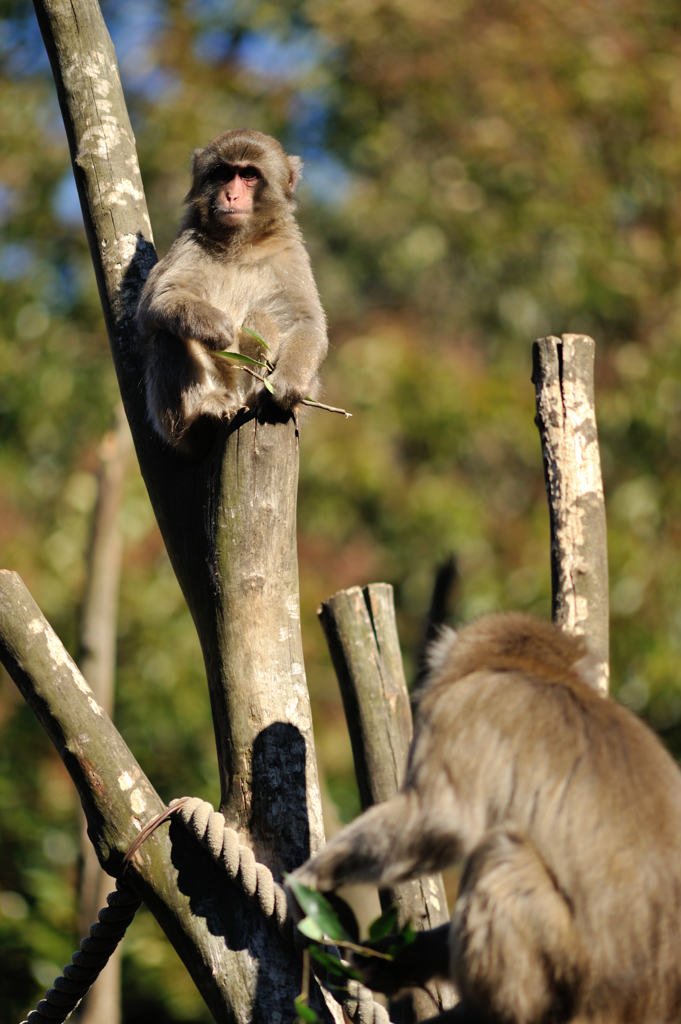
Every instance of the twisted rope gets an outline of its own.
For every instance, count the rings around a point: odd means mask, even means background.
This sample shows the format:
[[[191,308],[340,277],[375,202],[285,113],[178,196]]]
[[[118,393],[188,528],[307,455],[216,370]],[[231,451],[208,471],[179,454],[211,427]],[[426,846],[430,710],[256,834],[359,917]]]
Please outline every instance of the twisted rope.
[[[269,868],[256,860],[251,849],[240,843],[238,833],[227,824],[226,819],[207,802],[193,797],[172,800],[166,813],[150,821],[125,856],[125,866],[144,840],[171,812],[178,816],[214,860],[260,909],[265,918],[274,920],[282,937],[289,942],[296,942],[299,934],[294,928],[284,887],[275,880]],[[107,897],[108,906],[98,913],[99,922],[90,927],[90,937],[82,940],[80,950],[72,955],[72,965],[65,966],[63,976],[56,979],[54,985],[22,1024],[62,1024],[94,983],[126,931],[142,901],[119,879],[116,883],[116,890]],[[339,1000],[351,1024],[391,1024],[387,1010],[374,1000],[372,992],[357,981],[348,980],[346,994]]]
[[[265,918],[275,918],[280,934],[290,942],[298,933],[294,931],[285,888],[276,881],[268,867],[256,861],[252,851],[239,843],[238,833],[228,825],[225,818],[208,803],[195,797],[184,799],[176,814],[204,848],[209,851],[214,861],[224,867],[232,881],[240,885],[248,897],[257,902]],[[375,1001],[370,990],[356,981],[348,980],[347,994],[339,1000],[346,1015],[353,1024],[391,1024],[387,1010]],[[181,801],[169,803],[169,810]]]
[[[240,844],[237,832],[228,825],[223,815],[215,811],[210,804],[197,798],[182,798],[186,800],[178,808],[176,815],[209,853],[214,861],[224,869],[231,880],[239,885],[248,897],[259,905],[261,911],[266,918],[275,920],[280,934],[289,941],[293,941],[292,921],[288,912],[287,896],[283,886],[274,879],[272,873],[266,865],[257,862],[251,849]],[[177,800],[169,803],[169,810],[181,802]]]
[[[79,950],[73,954],[71,964],[65,966],[62,975],[55,979],[53,987],[47,991],[45,997],[21,1024],[61,1024],[72,1012],[94,983],[127,930],[142,902],[134,891],[118,880],[116,890],[107,896],[107,907],[98,912],[98,921],[89,927],[89,936],[81,941]]]

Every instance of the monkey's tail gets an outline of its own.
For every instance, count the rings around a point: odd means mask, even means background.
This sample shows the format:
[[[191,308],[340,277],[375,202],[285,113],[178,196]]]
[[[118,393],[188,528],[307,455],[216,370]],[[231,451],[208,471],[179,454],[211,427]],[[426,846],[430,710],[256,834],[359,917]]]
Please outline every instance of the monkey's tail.
[[[65,966],[62,975],[56,978],[53,985],[22,1024],[61,1024],[73,1011],[94,983],[125,934],[142,902],[133,890],[119,880],[115,883],[117,888],[107,896],[107,906],[98,912],[98,921],[89,927],[89,936],[81,941],[79,950],[73,954],[71,963]]]

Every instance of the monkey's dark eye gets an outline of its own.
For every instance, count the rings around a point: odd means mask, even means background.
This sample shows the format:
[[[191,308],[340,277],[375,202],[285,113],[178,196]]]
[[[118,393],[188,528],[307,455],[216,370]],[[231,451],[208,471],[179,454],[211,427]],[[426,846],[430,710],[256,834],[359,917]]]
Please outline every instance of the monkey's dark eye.
[[[210,170],[206,176],[206,180],[216,182],[229,182],[237,175],[243,179],[252,180],[261,177],[259,170],[254,166],[250,166],[242,167],[238,165],[220,164]]]
[[[204,180],[212,182],[217,181],[229,181],[234,175],[234,168],[231,168],[225,165],[220,164],[209,169],[205,175]]]

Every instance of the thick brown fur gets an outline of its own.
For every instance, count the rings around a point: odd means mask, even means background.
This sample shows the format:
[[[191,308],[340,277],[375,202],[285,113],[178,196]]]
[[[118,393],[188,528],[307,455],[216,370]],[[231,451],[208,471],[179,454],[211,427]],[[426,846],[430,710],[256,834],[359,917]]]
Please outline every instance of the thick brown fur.
[[[147,351],[146,378],[147,406],[151,422],[162,438],[189,456],[200,457],[212,440],[219,419],[231,419],[239,409],[251,407],[263,398],[263,385],[216,353],[223,349],[240,352],[264,362],[267,357],[276,365],[269,379],[275,404],[285,411],[294,410],[304,398],[316,398],[319,390],[318,370],[327,350],[326,323],[296,218],[294,189],[302,167],[300,158],[287,156],[277,140],[251,129],[230,130],[194,154],[191,188],[186,199],[188,211],[168,254],[151,270],[138,306],[138,329]],[[267,352],[242,326],[256,332],[270,348]]]
[[[581,642],[555,627],[518,614],[488,616],[454,634],[449,630],[433,647],[430,673],[418,696],[414,738],[405,781],[397,797],[364,813],[295,873],[301,882],[325,890],[356,881],[388,885],[462,862],[462,879],[449,928],[426,932],[393,963],[373,960],[364,970],[367,982],[388,993],[442,972],[444,942],[449,941],[449,971],[462,997],[460,1006],[435,1020],[498,1024],[670,1024],[681,1019],[681,772],[651,731],[624,707],[597,694],[580,676],[589,659]]]

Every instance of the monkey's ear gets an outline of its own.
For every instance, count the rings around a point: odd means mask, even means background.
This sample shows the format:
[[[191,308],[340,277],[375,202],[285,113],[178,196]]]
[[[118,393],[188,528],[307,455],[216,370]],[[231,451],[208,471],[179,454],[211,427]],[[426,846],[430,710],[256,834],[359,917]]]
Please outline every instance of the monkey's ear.
[[[292,192],[294,191],[298,182],[302,176],[303,162],[299,156],[288,156],[289,170],[289,186]]]
[[[199,159],[203,153],[205,149],[197,149],[192,153],[191,162],[191,177],[192,181],[190,189],[183,201],[186,204],[193,202],[195,195],[195,188],[197,180],[198,163]]]
[[[437,674],[445,665],[449,659],[454,648],[458,640],[458,635],[456,631],[446,626],[442,626],[438,636],[428,647],[426,654],[426,663],[431,674]]]
[[[192,176],[196,175],[198,161],[200,157],[203,153],[205,149],[198,148],[193,151],[191,160],[192,162]]]

